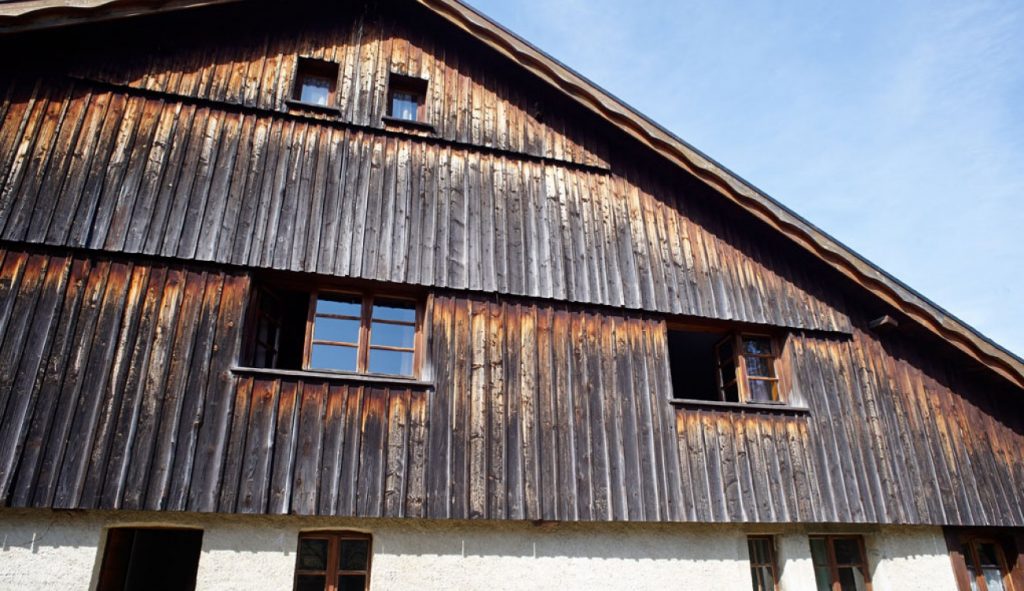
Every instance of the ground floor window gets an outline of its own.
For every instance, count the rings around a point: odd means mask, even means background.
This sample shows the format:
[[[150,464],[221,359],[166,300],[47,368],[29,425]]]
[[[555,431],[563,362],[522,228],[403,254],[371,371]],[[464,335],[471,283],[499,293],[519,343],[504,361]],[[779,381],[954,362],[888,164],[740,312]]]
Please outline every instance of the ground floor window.
[[[369,588],[370,565],[372,548],[370,535],[356,532],[309,532],[300,534],[296,562],[295,591],[364,591]]]
[[[202,530],[178,529],[116,528],[109,530],[96,591],[193,591],[195,587],[203,534]]]
[[[748,548],[752,581],[753,585],[753,591],[776,591],[778,578],[774,545],[774,538],[770,536],[749,536],[748,541]]]
[[[1024,553],[1020,550],[1024,543],[1024,534],[1009,530],[990,529],[986,528],[974,529],[951,528],[946,530],[946,539],[960,591],[1024,591]]]
[[[810,536],[810,544],[818,591],[871,591],[870,574],[866,564],[863,540],[860,536],[839,535],[837,536]]]

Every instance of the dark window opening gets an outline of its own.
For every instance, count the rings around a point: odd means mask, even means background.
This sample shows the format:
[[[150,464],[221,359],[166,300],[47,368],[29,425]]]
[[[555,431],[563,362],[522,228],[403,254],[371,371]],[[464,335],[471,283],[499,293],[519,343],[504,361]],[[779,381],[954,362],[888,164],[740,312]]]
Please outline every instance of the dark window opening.
[[[195,589],[196,577],[201,550],[203,532],[198,530],[118,528],[109,530],[100,573],[97,591],[190,591]]]
[[[372,548],[370,535],[354,532],[312,532],[300,534],[296,559],[295,582],[295,591],[364,591],[368,588]]]
[[[753,585],[753,591],[773,591],[777,590],[778,574],[774,546],[774,538],[770,536],[752,536],[747,539],[751,574]]]
[[[715,346],[722,340],[725,333],[711,332],[699,332],[676,330],[668,330],[668,348],[670,369],[674,398],[715,401],[721,400],[716,375]]]
[[[252,328],[250,336],[250,363],[251,367],[298,370],[302,369],[304,344],[309,304],[310,293],[260,287],[255,290],[253,306]]]
[[[863,540],[860,536],[811,536],[810,541],[812,560],[818,589],[825,589],[835,591],[872,591],[871,580],[865,556]]]
[[[311,105],[324,106],[333,106],[335,89],[339,72],[338,64],[324,61],[305,58],[299,58],[296,71],[295,83],[292,98],[297,101]]]
[[[393,118],[409,121],[425,122],[425,99],[428,84],[426,80],[392,73],[389,78],[387,103],[388,107],[388,115]]]

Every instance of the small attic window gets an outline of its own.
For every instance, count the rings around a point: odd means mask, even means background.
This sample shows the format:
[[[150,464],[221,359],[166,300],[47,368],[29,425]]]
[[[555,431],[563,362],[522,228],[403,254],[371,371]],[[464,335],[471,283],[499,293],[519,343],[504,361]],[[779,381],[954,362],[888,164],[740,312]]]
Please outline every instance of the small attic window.
[[[785,404],[780,388],[775,366],[778,355],[778,346],[773,336],[727,331],[668,329],[667,334],[668,356],[674,398],[678,400],[705,401],[732,403]]]
[[[425,107],[425,100],[427,88],[427,80],[391,73],[389,77],[387,102],[388,106],[388,117],[398,120],[424,123],[426,118]]]
[[[292,99],[300,103],[325,107],[333,106],[335,101],[334,97],[339,71],[338,63],[330,62],[308,58],[299,58],[297,65]]]

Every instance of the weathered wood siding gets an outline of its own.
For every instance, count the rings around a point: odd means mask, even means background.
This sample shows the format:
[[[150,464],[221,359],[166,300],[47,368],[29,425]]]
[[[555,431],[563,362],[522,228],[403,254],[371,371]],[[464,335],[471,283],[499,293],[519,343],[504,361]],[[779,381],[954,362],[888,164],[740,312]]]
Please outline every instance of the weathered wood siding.
[[[208,106],[97,89],[88,84],[49,80],[9,85],[0,105],[0,235],[4,240],[135,253],[443,287],[532,296],[714,318],[835,331],[850,331],[840,292],[826,293],[823,285],[831,275],[736,212],[709,203],[714,196],[691,180],[663,176],[642,165],[625,166],[616,174],[574,168],[289,117],[218,110]]]
[[[1024,406],[1011,387],[973,378],[918,352],[919,344],[896,336],[881,339],[858,329],[853,336],[789,333],[782,362],[810,412],[802,414],[677,409],[671,405],[664,322],[658,317],[522,299],[435,292],[427,313],[428,358],[433,372],[432,386],[379,385],[230,369],[237,361],[241,315],[251,281],[246,275],[167,263],[6,251],[0,264],[0,499],[5,506],[65,507],[480,519],[620,520],[632,521],[920,523],[954,525],[1024,525]]]
[[[369,9],[357,3],[305,2],[288,15],[274,6],[271,14],[258,9],[247,15],[228,7],[232,26],[226,27],[214,16],[201,22],[187,16],[173,16],[159,28],[126,28],[120,23],[112,24],[120,43],[109,51],[96,50],[94,38],[104,32],[93,30],[81,46],[83,58],[71,70],[76,75],[149,90],[287,113],[294,85],[296,55],[338,63],[340,74],[335,103],[344,122],[383,130],[386,111],[386,86],[391,72],[428,80],[426,121],[433,126],[436,138],[602,168],[608,167],[608,140],[594,129],[580,125],[565,101],[521,73],[475,49],[463,34],[440,26],[439,19],[420,6],[379,4]],[[184,44],[176,22],[189,31],[188,42]]]

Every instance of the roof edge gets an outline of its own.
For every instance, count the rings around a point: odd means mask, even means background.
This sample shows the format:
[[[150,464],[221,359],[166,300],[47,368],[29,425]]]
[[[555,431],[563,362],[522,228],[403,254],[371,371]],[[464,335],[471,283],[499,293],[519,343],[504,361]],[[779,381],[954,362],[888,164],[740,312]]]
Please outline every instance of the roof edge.
[[[0,3],[0,34],[14,33],[39,29],[56,28],[80,23],[125,18],[141,15],[236,2],[241,0],[26,0],[18,2]]]

